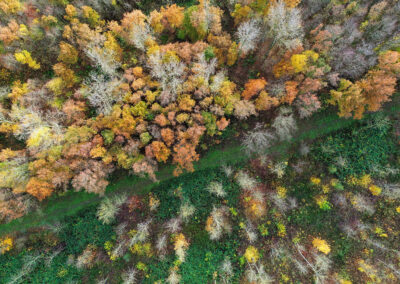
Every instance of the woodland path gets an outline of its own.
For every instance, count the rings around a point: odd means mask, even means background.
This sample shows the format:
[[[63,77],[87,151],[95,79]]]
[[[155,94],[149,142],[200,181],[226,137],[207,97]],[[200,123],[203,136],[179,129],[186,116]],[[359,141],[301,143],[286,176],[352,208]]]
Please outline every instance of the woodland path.
[[[42,203],[39,210],[14,220],[9,223],[0,225],[0,237],[5,234],[17,231],[24,231],[28,229],[55,223],[65,217],[71,216],[86,206],[95,205],[101,201],[103,197],[85,192],[79,192],[69,191],[67,192],[50,198]],[[268,153],[276,153],[284,156],[292,146],[302,141],[309,141],[347,127],[355,123],[357,120],[349,119],[339,118],[334,110],[328,110],[321,113],[317,113],[310,118],[299,122],[299,128],[295,137],[289,142],[280,143],[268,149]],[[219,145],[213,147],[204,154],[199,161],[194,163],[196,170],[201,170],[218,167],[222,165],[236,164],[251,159],[244,152],[240,144],[240,139],[235,137],[231,137]],[[118,171],[111,179],[106,191],[105,196],[109,196],[125,192],[131,194],[145,194],[151,191],[151,189],[159,184],[146,178],[127,175],[127,171]],[[400,94],[397,94],[390,103],[386,104],[382,112],[388,115],[400,113]],[[161,166],[156,175],[159,182],[175,178],[172,173],[174,168],[172,165]]]

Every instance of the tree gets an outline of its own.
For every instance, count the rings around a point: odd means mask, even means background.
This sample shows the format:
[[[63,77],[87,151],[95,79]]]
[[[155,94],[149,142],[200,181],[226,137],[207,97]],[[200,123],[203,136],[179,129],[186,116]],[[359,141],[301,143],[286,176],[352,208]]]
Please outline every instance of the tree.
[[[257,113],[254,105],[252,102],[245,100],[240,100],[235,103],[234,110],[234,115],[238,118],[242,120],[247,118],[252,115],[256,115]]]
[[[189,246],[189,242],[186,240],[185,236],[181,233],[180,233],[176,235],[174,239],[174,249],[176,254],[181,262],[183,262],[185,261],[186,251]]]
[[[199,5],[195,6],[194,5],[192,9],[188,9],[187,14],[189,15],[190,23],[184,21],[184,25],[188,27],[188,34],[189,38],[193,41],[204,39],[208,35],[213,34],[218,35],[222,32],[221,21],[221,16],[223,12],[220,8],[210,5],[210,0],[200,0]]]
[[[264,129],[263,130],[260,126],[256,126],[254,130],[247,133],[242,143],[242,144],[245,148],[246,152],[250,154],[256,153],[257,154],[262,154],[274,143],[276,139],[275,135],[268,130]]]
[[[292,104],[298,94],[298,88],[297,90],[298,84],[298,82],[294,81],[286,81],[285,84],[286,95],[282,98],[282,102],[289,103],[287,104]]]
[[[390,101],[390,98],[395,91],[397,80],[400,76],[400,52],[392,51],[387,51],[379,56],[379,62],[377,66],[377,70],[370,70],[367,74],[365,78],[360,81],[360,85],[362,89],[368,105],[368,109],[371,111],[377,111],[381,106],[385,102]]]
[[[82,269],[84,268],[88,269],[92,268],[97,256],[96,247],[93,245],[89,244],[77,258],[76,260],[76,264],[75,264],[78,269]]]
[[[151,145],[152,151],[153,152],[156,159],[160,162],[162,161],[165,162],[167,161],[170,154],[170,151],[163,142],[157,141],[153,141]]]
[[[151,75],[159,81],[162,91],[163,91],[159,97],[159,99],[162,105],[167,105],[176,100],[176,96],[180,91],[181,86],[183,82],[182,77],[186,68],[185,64],[181,62],[177,56],[166,56],[157,50],[151,53],[148,59],[148,63],[151,69]]]
[[[321,108],[321,104],[317,96],[313,94],[302,94],[304,95],[300,95],[295,103],[298,112],[301,118],[309,117],[310,116],[319,109]]]
[[[62,80],[62,84],[64,88],[72,88],[75,84],[79,82],[79,79],[75,74],[73,70],[69,68],[63,63],[58,63],[54,65],[53,64],[53,69],[56,75],[60,77]],[[57,94],[59,93],[54,92],[55,94],[60,95],[61,95],[61,93]],[[48,86],[51,81],[47,83]]]
[[[283,54],[282,58],[278,63],[274,65],[273,69],[273,73],[276,78],[280,78],[284,76],[289,76],[294,74],[295,72],[294,68],[292,64],[292,56],[298,54],[299,54],[305,49],[301,46],[297,46],[296,48],[289,50],[288,50]]]
[[[239,27],[238,26],[237,36],[239,40],[239,50],[243,53],[242,56],[255,49],[260,38],[261,34],[261,30],[260,25],[258,21],[254,19],[251,19],[251,20],[241,23]]]
[[[87,19],[91,27],[94,28],[99,25],[103,25],[105,21],[101,21],[100,15],[92,8],[88,6],[82,6],[81,8],[83,17]]]
[[[234,65],[236,62],[238,57],[238,53],[239,49],[237,44],[236,42],[232,42],[232,43],[229,49],[228,48],[227,61],[227,65],[230,66]]]
[[[163,25],[164,19],[164,14],[156,10],[153,10],[150,14],[148,19],[151,27],[156,33],[162,33],[164,29],[164,23]]]
[[[329,253],[331,250],[329,245],[325,240],[318,238],[314,238],[312,242],[313,246],[325,254],[329,254]]]
[[[29,149],[36,152],[41,152],[50,148],[53,146],[58,144],[58,142],[61,142],[61,137],[57,137],[57,135],[53,133],[52,129],[50,127],[46,126],[42,126],[33,130],[26,142]]]
[[[281,108],[279,114],[275,119],[272,125],[273,128],[275,128],[277,136],[281,141],[290,140],[292,137],[295,131],[297,131],[297,125],[293,114],[291,110],[287,108]]]
[[[31,178],[28,182],[26,186],[26,191],[30,194],[37,198],[40,201],[50,196],[54,190],[54,186],[51,184],[45,181],[40,180],[36,178]]]
[[[0,188],[12,188],[16,192],[24,192],[27,183],[29,179],[29,171],[28,164],[26,158],[22,152],[18,156],[14,157],[8,157],[1,161],[0,166]],[[4,155],[4,149],[1,153]]]
[[[222,198],[226,196],[227,194],[223,187],[222,183],[221,183],[217,181],[213,181],[207,186],[207,190],[211,193],[214,194],[218,197]]]
[[[322,89],[325,85],[322,81],[321,79],[313,79],[309,77],[306,78],[306,79],[302,81],[299,87],[300,91],[300,93],[304,94],[309,93],[315,93]]]
[[[125,40],[133,45],[140,50],[145,51],[146,47],[149,42],[153,42],[153,38],[151,34],[151,30],[150,25],[146,22],[147,18],[140,10],[133,10],[132,12],[126,13],[121,21],[121,26],[116,24],[112,26],[112,30],[117,34],[120,34]]]
[[[107,178],[109,173],[113,172],[113,167],[109,165],[107,167],[103,162],[93,160],[89,160],[81,171],[78,172],[72,180],[72,186],[77,190],[85,189],[86,191],[91,192],[102,195],[105,191],[105,189],[108,184]]]
[[[300,4],[301,0],[284,0],[285,3],[287,7],[292,8],[294,8]]]
[[[196,145],[194,145],[184,140],[180,142],[173,148],[175,153],[173,155],[173,163],[177,164],[178,166],[174,171],[174,175],[180,175],[183,171],[184,168],[188,171],[194,171],[193,165],[193,161],[197,161],[199,158],[199,154],[196,153]]]
[[[248,263],[256,263],[260,257],[260,252],[259,254],[258,249],[253,246],[248,246],[246,250],[244,256]]]
[[[337,90],[331,90],[331,96],[330,103],[339,107],[339,115],[341,116],[348,117],[352,115],[357,119],[361,119],[364,112],[367,109],[371,111],[377,111],[383,103],[389,101],[395,90],[396,83],[400,73],[400,52],[389,51],[380,55],[378,64],[375,69],[368,71],[364,78],[354,83],[348,80],[342,79]]]
[[[0,3],[0,9],[6,14],[14,14],[20,11],[23,7],[19,0],[5,0],[1,2]]]
[[[280,103],[278,98],[269,96],[269,94],[265,91],[261,91],[258,97],[255,101],[255,106],[258,111],[263,111],[268,110],[274,107],[277,107]]]
[[[396,51],[386,51],[379,56],[379,61],[378,68],[382,70],[389,73],[396,74],[398,75],[400,72],[400,52]]]
[[[157,170],[157,162],[152,159],[147,158],[143,158],[138,161],[137,161],[132,164],[132,168],[133,172],[139,175],[145,175],[147,174],[153,181],[157,181],[157,179],[155,175],[155,171]]]
[[[363,91],[363,95],[368,106],[368,110],[373,111],[379,110],[384,102],[390,101],[390,98],[395,91],[397,81],[396,77],[388,73],[383,70],[372,70],[374,71],[369,71],[365,79],[362,79],[359,83],[360,87]]]
[[[67,43],[62,41],[59,45],[60,49],[58,60],[68,64],[73,64],[77,63],[78,59],[78,51],[71,45]]]
[[[25,215],[29,211],[29,207],[30,199],[29,195],[14,194],[10,191],[6,192],[4,188],[0,193],[1,198],[0,201],[0,222],[5,222],[7,223],[13,220],[21,217]]]
[[[184,17],[184,8],[176,5],[177,4],[172,4],[174,5],[167,6],[166,8],[162,7],[160,13],[162,16],[161,22],[164,27],[165,28],[170,31],[173,31],[181,27],[183,23]]]
[[[160,114],[156,116],[154,120],[159,126],[164,127],[169,123],[168,119],[166,118],[164,114]]]
[[[26,64],[31,68],[35,70],[40,69],[40,64],[35,61],[31,56],[31,53],[26,50],[22,50],[21,52],[16,52],[14,56],[17,61],[23,64]]]
[[[198,144],[201,136],[202,136],[206,129],[204,126],[194,125],[186,130],[178,133],[178,143],[174,146],[173,163],[178,165],[177,166],[174,171],[174,175],[178,175],[182,173],[184,169],[188,171],[194,171],[193,165],[193,161],[197,161],[199,158],[199,154],[196,153],[196,147]]]
[[[161,130],[161,134],[163,141],[167,144],[165,145],[170,146],[174,143],[175,139],[174,131],[169,128],[164,128],[162,129]]]
[[[339,109],[339,116],[350,117],[354,111],[354,118],[360,119],[365,109],[365,99],[362,95],[362,87],[358,84],[354,84],[348,80],[342,79],[340,82],[339,87],[337,91],[333,90],[330,91],[331,96],[330,103],[334,105],[338,105]]]
[[[267,83],[264,78],[260,78],[262,79],[250,79],[245,85],[245,89],[242,93],[241,95],[245,100],[249,100],[254,96],[264,89],[264,88],[267,84]]]
[[[256,283],[265,284],[274,283],[274,279],[269,275],[266,273],[264,265],[260,263],[256,264],[252,264],[248,262],[248,267],[246,271],[245,272],[247,280],[251,283]]]
[[[100,67],[102,71],[106,74],[110,76],[115,76],[116,70],[120,65],[120,63],[118,60],[118,54],[112,49],[107,47],[105,38],[98,36],[91,41],[85,48],[85,53],[88,57],[94,64],[95,66]]]
[[[71,99],[69,99],[63,104],[63,108],[62,109],[66,116],[68,121],[72,123],[75,122],[79,121],[83,121],[85,118],[85,112],[87,108],[85,102],[83,101],[79,101]]]
[[[181,277],[182,279],[181,275],[179,275],[175,269],[171,269],[167,279],[166,280],[167,283],[170,284],[179,284],[181,281]]]
[[[87,98],[91,105],[95,107],[98,114],[102,114],[107,115],[111,112],[113,104],[121,98],[114,92],[119,84],[119,81],[115,79],[110,81],[106,76],[98,74],[91,73],[89,78],[86,80],[84,92],[87,94]]]
[[[295,48],[301,44],[304,35],[303,34],[300,11],[296,8],[288,9],[284,1],[280,0],[276,4],[271,6],[269,10],[266,18],[266,22],[269,28],[268,32],[273,41],[273,43],[280,47],[290,50]]]
[[[232,228],[228,218],[229,216],[229,210],[226,206],[222,206],[218,208],[214,207],[210,215],[207,219],[206,224],[206,230],[209,234],[211,240],[217,240],[221,238],[223,233],[230,233],[232,230]]]
[[[192,98],[188,95],[185,95],[179,99],[179,109],[183,111],[188,111],[188,112],[192,111],[192,109],[195,105],[196,104],[195,100],[191,99]]]
[[[317,26],[314,30],[310,31],[310,35],[312,36],[311,41],[313,43],[312,48],[312,50],[315,50],[320,53],[325,53],[329,51],[332,47],[333,43],[332,37],[332,33],[327,30],[322,30],[323,26],[322,22],[321,24]]]
[[[10,94],[9,92],[7,95],[14,103],[20,100],[22,96],[29,92],[29,84],[27,83],[21,83],[21,81],[20,80],[16,80],[13,84]]]
[[[243,22],[249,19],[250,19],[253,14],[253,12],[251,8],[247,5],[236,4],[235,6],[234,4],[234,10],[232,13],[233,18],[234,16],[234,21],[235,25],[238,25]]]
[[[222,131],[229,125],[230,121],[231,120],[228,120],[224,117],[221,118],[221,119],[216,122],[216,125],[219,131]]]
[[[246,217],[250,219],[255,221],[259,220],[266,215],[267,211],[267,205],[266,201],[265,194],[262,192],[260,187],[254,187],[252,188],[248,188],[243,190],[243,192],[241,200],[244,208]]]
[[[132,284],[137,283],[137,277],[138,271],[134,268],[130,268],[122,274],[122,276],[123,284]]]
[[[5,45],[8,45],[15,41],[19,39],[18,33],[19,27],[18,23],[17,23],[14,19],[10,21],[7,26],[3,27],[2,25],[0,28],[0,40],[2,40]]]
[[[107,197],[102,200],[97,210],[96,214],[98,219],[104,224],[109,224],[113,222],[120,209],[121,206],[125,203],[127,198],[126,195],[121,195],[119,196],[115,196],[111,198]]]

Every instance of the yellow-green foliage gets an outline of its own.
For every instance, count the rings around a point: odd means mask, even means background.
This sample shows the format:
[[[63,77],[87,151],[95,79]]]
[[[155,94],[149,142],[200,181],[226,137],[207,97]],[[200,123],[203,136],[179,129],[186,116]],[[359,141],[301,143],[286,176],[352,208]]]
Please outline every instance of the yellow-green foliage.
[[[37,128],[30,136],[27,141],[27,146],[30,147],[37,147],[44,143],[44,141],[50,139],[51,133],[51,129],[48,127],[39,127],[41,128]]]
[[[31,56],[30,52],[26,51],[28,50],[24,50],[20,52],[17,52],[14,54],[17,61],[23,64],[26,64],[31,68],[35,70],[41,69],[40,68],[40,64],[35,61]]]
[[[260,255],[258,251],[258,249],[253,246],[248,246],[245,252],[244,256],[247,261],[247,262],[252,263],[256,263],[260,257]]]
[[[291,63],[295,71],[295,72],[299,73],[300,72],[304,72],[309,64],[317,61],[319,57],[318,53],[315,52],[311,50],[307,50],[300,54],[296,54],[291,57]]]
[[[10,237],[4,237],[6,238],[0,239],[0,254],[4,254],[12,249],[14,243],[12,238]]]

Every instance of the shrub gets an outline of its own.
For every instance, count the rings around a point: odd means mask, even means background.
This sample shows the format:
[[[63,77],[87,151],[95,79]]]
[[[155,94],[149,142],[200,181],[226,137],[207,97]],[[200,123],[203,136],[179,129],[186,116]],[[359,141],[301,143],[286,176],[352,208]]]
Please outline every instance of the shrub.
[[[97,246],[102,247],[106,241],[110,239],[114,234],[111,226],[103,224],[96,217],[96,207],[89,207],[80,211],[74,216],[65,218],[62,222],[66,225],[60,233],[60,238],[66,245],[66,252],[72,254],[77,254],[82,252],[86,248],[88,244],[93,244]]]
[[[92,278],[90,274],[80,271],[75,267],[67,264],[67,253],[62,252],[52,256],[52,252],[43,255],[34,255],[24,250],[16,255],[0,255],[0,279],[5,283],[21,283],[64,283],[70,281],[79,281],[85,273],[88,279]],[[46,261],[51,257],[51,262]]]
[[[182,283],[208,283],[212,281],[214,275],[218,270],[220,264],[224,261],[225,257],[229,257],[231,259],[235,259],[235,252],[237,244],[235,238],[228,239],[223,242],[210,242],[205,231],[196,232],[196,238],[195,238],[187,251],[186,259],[180,268],[180,273],[182,276]],[[235,261],[234,266],[234,275],[232,279],[233,283],[236,283],[240,274],[240,269],[237,268],[237,264]]]
[[[375,123],[371,123],[371,119],[358,123],[358,127],[352,128],[346,128],[320,140],[312,149],[311,155],[316,162],[322,163],[328,168],[333,169],[336,175],[342,180],[349,176],[360,176],[365,174],[377,172],[377,170],[387,167],[392,155],[396,153],[396,148],[388,126],[383,125],[382,127]]]
[[[208,187],[211,182],[220,182],[227,195],[225,197],[228,201],[228,206],[236,207],[239,191],[238,186],[234,184],[222,173],[220,169],[208,169],[184,175],[173,180],[170,180],[163,182],[153,190],[154,195],[160,200],[160,205],[156,213],[157,217],[162,220],[170,219],[178,215],[182,204],[189,202],[196,210],[197,222],[204,222],[211,211],[212,207],[213,194],[209,192]]]

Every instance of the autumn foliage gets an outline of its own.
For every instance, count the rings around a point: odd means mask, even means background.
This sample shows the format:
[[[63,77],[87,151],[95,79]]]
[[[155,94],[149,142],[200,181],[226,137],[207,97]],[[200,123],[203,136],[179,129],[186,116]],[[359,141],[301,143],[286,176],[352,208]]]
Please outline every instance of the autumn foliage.
[[[35,12],[29,8],[29,17],[37,17],[35,23],[50,33],[59,27],[61,34],[54,38],[53,50],[46,59],[24,42],[27,37],[37,41],[29,23],[17,15],[0,28],[0,39],[5,48],[1,55],[1,61],[6,59],[14,64],[5,65],[11,73],[19,74],[5,93],[12,103],[1,105],[1,131],[26,142],[25,158],[16,162],[13,156],[3,158],[10,169],[24,177],[18,183],[8,180],[3,184],[18,193],[25,192],[41,200],[51,195],[54,191],[67,189],[70,184],[74,189],[103,194],[108,183],[106,178],[116,168],[127,169],[138,175],[147,175],[154,179],[158,162],[171,162],[177,165],[175,174],[194,170],[193,163],[199,159],[197,148],[203,135],[220,135],[230,122],[229,116],[236,114],[241,118],[256,114],[254,100],[267,83],[262,79],[251,81],[243,95],[245,102],[243,105],[238,88],[225,74],[224,64],[233,65],[237,56],[236,44],[228,33],[222,30],[221,20],[222,10],[206,1],[202,1],[188,10],[175,4],[152,11],[148,17],[138,9],[124,14],[120,22],[103,20],[100,13],[88,5],[79,7],[67,4],[59,17],[41,15],[39,9]],[[27,8],[20,3],[18,7],[12,4],[0,7],[5,11],[13,13]],[[170,40],[164,44],[161,36],[168,34]],[[51,72],[51,77],[42,76],[42,72]]]
[[[388,51],[380,55],[378,65],[367,73],[362,79],[353,83],[347,80],[342,79],[339,88],[331,91],[331,103],[338,106],[340,111],[339,115],[345,117],[354,116],[354,118],[360,119],[366,110],[373,111],[378,111],[384,102],[390,101],[390,97],[393,95],[400,72],[400,53],[395,51]]]
[[[250,79],[245,85],[245,89],[241,95],[244,99],[249,100],[259,92],[264,89],[264,88],[267,84],[267,82],[263,79]]]
[[[0,144],[3,155],[0,176],[0,187],[15,194],[29,194],[42,201],[53,193],[70,188],[103,194],[108,184],[107,179],[115,169],[125,169],[131,173],[150,177],[155,181],[159,162],[176,164],[175,175],[194,170],[193,163],[200,158],[198,150],[206,136],[218,139],[225,129],[236,120],[244,120],[264,112],[270,112],[281,105],[291,106],[299,118],[309,117],[324,105],[319,93],[333,86],[329,102],[338,106],[340,116],[361,118],[365,111],[377,111],[394,93],[400,71],[400,53],[388,48],[380,53],[378,64],[358,80],[334,72],[331,66],[335,58],[329,54],[334,48],[335,29],[323,25],[313,26],[308,36],[304,36],[299,0],[273,1],[244,1],[223,7],[206,0],[202,0],[188,8],[173,4],[145,13],[140,10],[115,10],[116,16],[107,16],[107,10],[85,1],[79,5],[66,1],[50,1],[48,9],[42,9],[42,5],[33,1],[10,1],[0,2],[0,16],[5,19],[0,26],[0,132],[8,138],[16,139],[22,143],[17,156],[4,150],[11,146]],[[259,211],[259,200],[253,200],[248,207]],[[226,29],[228,22],[233,24],[234,31]],[[342,48],[345,56],[353,52]],[[225,8],[231,12],[224,15]],[[380,18],[372,15],[370,20]]]

